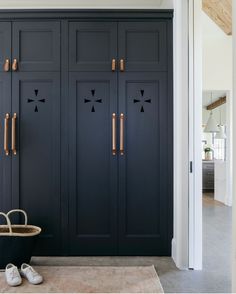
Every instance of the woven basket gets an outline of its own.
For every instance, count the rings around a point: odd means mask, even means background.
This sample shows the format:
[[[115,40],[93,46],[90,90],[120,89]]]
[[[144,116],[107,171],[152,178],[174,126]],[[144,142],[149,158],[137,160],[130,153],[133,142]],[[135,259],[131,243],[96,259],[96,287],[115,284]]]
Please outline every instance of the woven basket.
[[[29,263],[32,255],[36,240],[41,231],[39,227],[27,224],[28,220],[26,212],[22,210],[18,209],[10,210],[7,214],[0,212],[0,216],[2,216],[6,219],[7,225],[0,225],[0,267],[1,269],[5,268],[8,263],[12,263],[19,267],[20,267],[22,263]],[[19,212],[24,215],[25,219],[24,225],[16,224],[11,224],[9,216],[15,212]]]

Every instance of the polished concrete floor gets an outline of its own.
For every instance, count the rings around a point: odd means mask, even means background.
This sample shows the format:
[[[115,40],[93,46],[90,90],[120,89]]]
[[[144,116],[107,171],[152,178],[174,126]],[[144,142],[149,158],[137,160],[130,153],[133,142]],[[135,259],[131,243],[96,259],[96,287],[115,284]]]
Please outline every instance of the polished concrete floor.
[[[44,265],[61,265],[65,266],[74,265],[82,265],[86,266],[91,265],[131,266],[142,265],[154,265],[159,276],[165,292],[173,292],[177,293],[190,292],[195,293],[199,292],[212,293],[227,293],[231,292],[231,219],[231,208],[223,205],[213,200],[212,195],[204,195],[203,206],[203,271],[198,271],[188,270],[184,271],[178,270],[170,257],[49,257],[34,257],[31,264]]]

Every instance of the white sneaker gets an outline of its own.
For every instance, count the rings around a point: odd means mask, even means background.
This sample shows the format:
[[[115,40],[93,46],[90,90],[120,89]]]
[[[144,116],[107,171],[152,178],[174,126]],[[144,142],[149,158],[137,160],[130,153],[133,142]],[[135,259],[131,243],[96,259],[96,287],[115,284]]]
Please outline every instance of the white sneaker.
[[[30,283],[35,285],[43,282],[43,277],[39,274],[29,265],[25,263],[24,262],[21,266],[21,275],[27,279]]]
[[[6,280],[9,286],[18,286],[22,283],[22,279],[19,272],[17,267],[14,265],[10,263],[6,266],[5,273]]]

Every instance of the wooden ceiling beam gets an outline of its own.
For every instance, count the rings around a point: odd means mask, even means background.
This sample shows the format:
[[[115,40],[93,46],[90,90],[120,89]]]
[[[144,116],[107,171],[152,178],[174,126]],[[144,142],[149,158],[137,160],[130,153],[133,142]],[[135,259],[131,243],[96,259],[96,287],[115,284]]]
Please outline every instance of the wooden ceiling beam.
[[[232,35],[232,0],[202,0],[202,6],[203,10],[220,28],[228,35]]]
[[[219,98],[218,100],[210,104],[205,108],[208,110],[212,110],[226,103],[226,96]]]

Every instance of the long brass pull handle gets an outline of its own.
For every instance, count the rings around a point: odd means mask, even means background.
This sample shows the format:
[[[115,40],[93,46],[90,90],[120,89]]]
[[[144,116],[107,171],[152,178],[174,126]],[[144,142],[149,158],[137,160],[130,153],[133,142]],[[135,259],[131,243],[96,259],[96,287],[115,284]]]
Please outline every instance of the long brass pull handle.
[[[3,67],[4,72],[8,72],[10,69],[10,59],[6,59]]]
[[[113,73],[116,69],[116,59],[112,59],[112,71]]]
[[[114,112],[112,115],[112,155],[116,155],[116,115]]]
[[[124,115],[122,112],[120,115],[120,155],[124,155]]]
[[[14,59],[12,65],[12,69],[13,71],[17,71],[18,69],[18,63],[17,59]]]
[[[124,59],[120,59],[120,71],[123,72],[124,70]]]
[[[14,155],[18,154],[17,153],[16,148],[16,123],[17,115],[15,112],[12,118],[12,148],[11,148]]]
[[[6,113],[4,121],[4,150],[7,157],[9,154],[9,148],[8,150],[9,142],[9,135],[8,137],[9,124],[10,114],[8,113]]]

